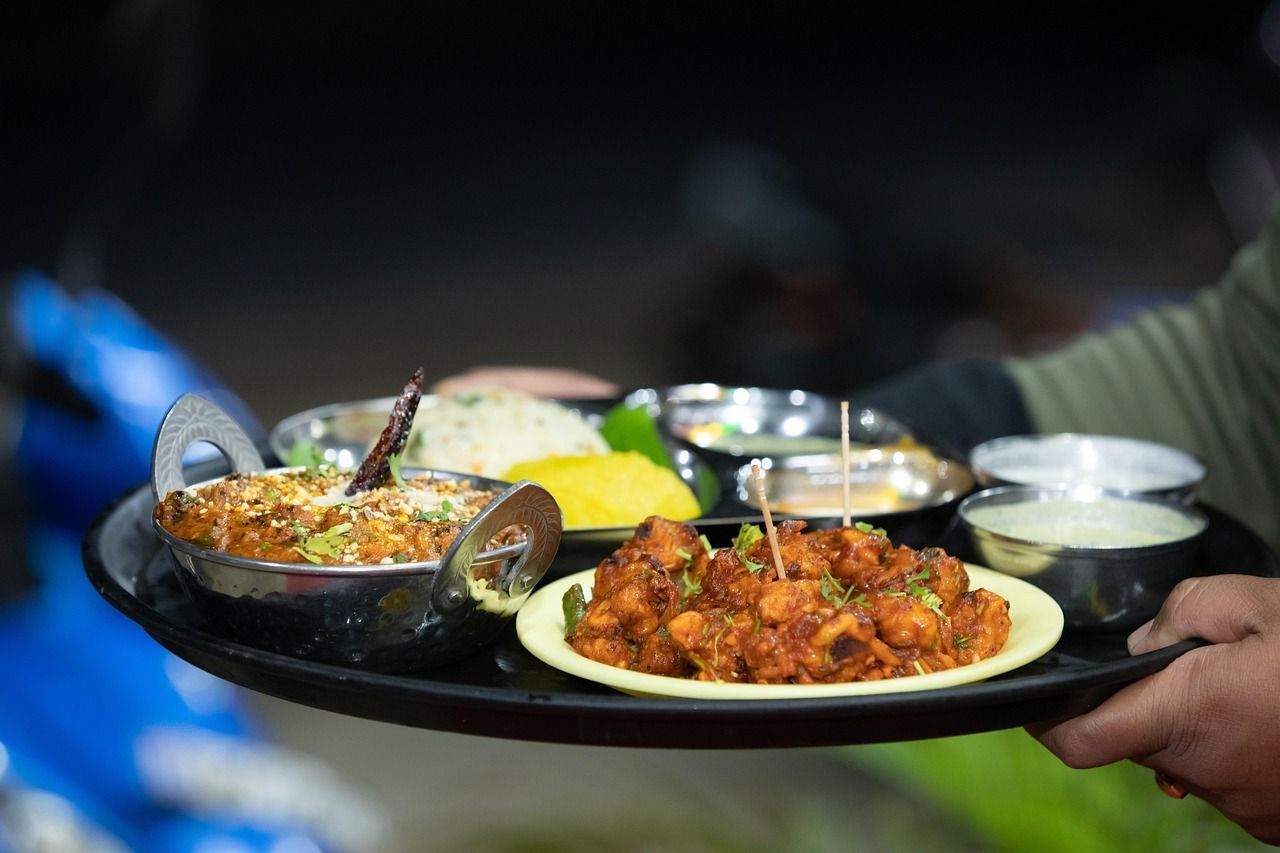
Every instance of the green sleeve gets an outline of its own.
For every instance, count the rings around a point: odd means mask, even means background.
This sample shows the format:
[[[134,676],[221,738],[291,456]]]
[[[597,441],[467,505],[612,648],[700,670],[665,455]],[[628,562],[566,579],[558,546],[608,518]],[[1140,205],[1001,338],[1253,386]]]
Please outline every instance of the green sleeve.
[[[1201,498],[1242,520],[1280,550],[1280,208],[1276,209],[1258,240],[1240,252],[1216,286],[1202,290],[1191,303],[1148,311],[1128,324],[1083,337],[1059,351],[1012,361],[1007,365],[1021,393],[1031,421],[1040,432],[1072,431],[1136,436],[1175,445],[1200,456],[1210,469]]]

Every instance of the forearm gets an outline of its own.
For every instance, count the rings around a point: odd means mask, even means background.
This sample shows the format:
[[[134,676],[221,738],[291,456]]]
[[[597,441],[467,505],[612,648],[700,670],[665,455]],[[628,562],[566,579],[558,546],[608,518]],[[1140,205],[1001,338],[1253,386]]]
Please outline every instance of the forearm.
[[[973,446],[994,437],[1031,432],[1032,427],[1019,390],[1004,365],[994,360],[972,359],[926,365],[854,395],[855,405],[877,408],[905,422],[920,439],[941,448],[951,456],[964,460]]]

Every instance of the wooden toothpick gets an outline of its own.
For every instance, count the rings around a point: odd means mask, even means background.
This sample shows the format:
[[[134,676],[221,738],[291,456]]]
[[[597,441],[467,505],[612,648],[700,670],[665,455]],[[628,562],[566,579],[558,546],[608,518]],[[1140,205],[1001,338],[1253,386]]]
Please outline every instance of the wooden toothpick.
[[[763,475],[758,462],[753,461],[752,467],[754,486],[763,517],[774,561],[777,579],[785,580],[786,576],[775,529],[769,508],[764,486]]]
[[[850,468],[849,423],[849,406],[848,401],[841,401],[841,440],[843,507],[842,524],[846,528],[851,526]]]

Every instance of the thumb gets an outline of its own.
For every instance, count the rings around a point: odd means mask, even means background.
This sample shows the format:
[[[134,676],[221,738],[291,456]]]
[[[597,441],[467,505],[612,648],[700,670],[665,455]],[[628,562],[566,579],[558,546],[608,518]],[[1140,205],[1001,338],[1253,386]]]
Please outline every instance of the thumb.
[[[1263,630],[1268,610],[1274,613],[1280,606],[1280,580],[1241,575],[1221,575],[1210,577],[1192,578],[1181,582],[1173,589],[1155,618],[1133,632],[1128,639],[1130,653],[1135,655],[1165,647],[1186,639],[1197,638],[1213,643],[1235,642]]]

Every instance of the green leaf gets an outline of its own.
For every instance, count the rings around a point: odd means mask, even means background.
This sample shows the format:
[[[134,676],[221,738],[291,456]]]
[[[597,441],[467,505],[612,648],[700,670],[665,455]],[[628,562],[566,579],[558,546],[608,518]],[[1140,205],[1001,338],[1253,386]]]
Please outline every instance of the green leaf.
[[[820,591],[823,597],[834,604],[838,607],[842,605],[843,601],[844,591],[843,587],[840,583],[829,571],[824,569],[820,585]]]
[[[694,578],[687,572],[682,575],[683,583],[683,590],[681,596],[681,602],[698,595],[702,592],[701,580]]]
[[[746,552],[758,542],[764,538],[764,533],[758,526],[748,523],[743,523],[733,541],[732,546],[737,553],[745,560]]]
[[[453,510],[451,502],[447,500],[443,500],[440,505],[438,510],[432,511],[421,511],[413,517],[412,521],[446,521]]]
[[[674,470],[674,466],[665,448],[655,421],[643,407],[634,407],[620,404],[607,411],[599,432],[613,451],[637,451],[659,466]]]
[[[927,564],[920,572],[907,578],[906,579],[909,584],[917,581],[930,579],[931,575],[931,569]]]
[[[310,562],[318,564],[323,562],[319,557],[305,550],[301,547],[294,546],[293,550],[297,552]]]
[[[564,616],[566,637],[573,633],[586,611],[587,603],[583,589],[580,584],[574,584],[565,593],[562,598],[562,611]]]
[[[400,455],[391,453],[388,457],[388,465],[395,484],[399,489],[406,490],[409,488],[405,482],[401,475]]]
[[[876,535],[883,537],[887,537],[887,531],[883,528],[877,528],[865,521],[859,521],[854,523],[854,527],[861,532]]]
[[[323,450],[308,440],[304,439],[293,444],[288,453],[286,464],[290,467],[299,467],[316,468],[326,463]]]
[[[941,609],[943,603],[940,597],[931,590],[912,582],[909,586],[910,592],[927,607],[933,611],[940,617],[947,618]]]
[[[743,564],[753,575],[764,569],[764,564],[753,561],[747,557],[747,551],[763,538],[764,534],[758,526],[747,523],[743,523],[733,541],[732,546]]]
[[[324,561],[320,557],[338,557],[345,542],[344,537],[353,527],[352,522],[344,522],[331,527],[323,533],[306,538],[297,546],[293,549],[309,561],[313,563],[320,563]]]
[[[822,596],[839,608],[848,604],[856,589],[852,582],[847,590],[843,585],[829,570],[824,568],[820,586]],[[858,596],[864,600],[860,603],[866,607],[865,594]]]

